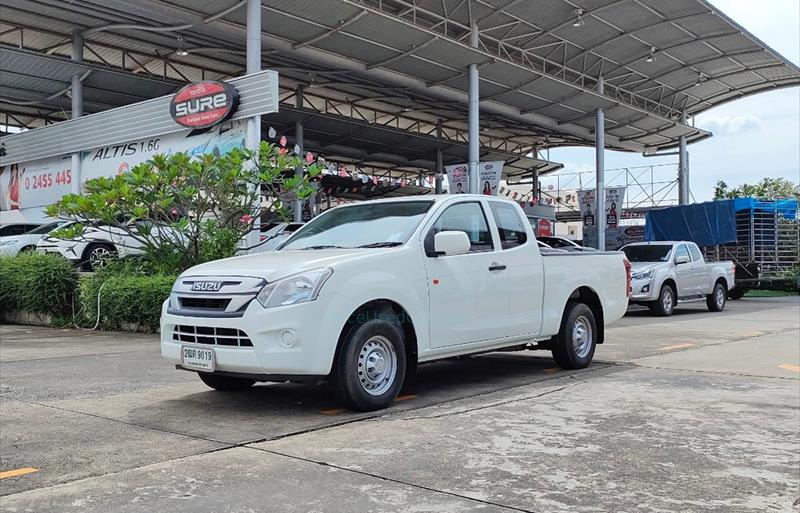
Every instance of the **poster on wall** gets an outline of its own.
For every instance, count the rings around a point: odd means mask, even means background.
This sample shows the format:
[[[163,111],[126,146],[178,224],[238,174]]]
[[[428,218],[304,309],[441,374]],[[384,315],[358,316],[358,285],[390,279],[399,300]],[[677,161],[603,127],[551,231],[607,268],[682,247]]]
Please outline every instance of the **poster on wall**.
[[[619,223],[625,192],[625,187],[606,187],[605,192],[605,209],[601,212],[597,212],[596,189],[577,190],[578,203],[580,207],[583,229],[583,242],[585,246],[598,248],[597,233],[597,225],[602,222],[605,226],[605,246],[607,250],[615,250],[624,245],[625,233]]]
[[[486,195],[496,195],[501,177],[504,163],[503,161],[479,162],[479,185],[480,193]],[[469,193],[469,169],[468,164],[457,164],[444,167],[447,174],[450,193]]]
[[[104,176],[109,177],[120,174],[160,153],[167,154],[182,152],[194,156],[206,153],[223,154],[235,148],[244,147],[246,128],[242,119],[222,123],[209,130],[185,130],[160,137],[136,140],[116,145],[93,149],[82,154],[82,181]],[[72,191],[71,156],[65,156],[32,161],[0,167],[0,211],[11,210],[29,210],[25,214],[26,218],[32,221],[44,219],[43,207],[51,204]]]

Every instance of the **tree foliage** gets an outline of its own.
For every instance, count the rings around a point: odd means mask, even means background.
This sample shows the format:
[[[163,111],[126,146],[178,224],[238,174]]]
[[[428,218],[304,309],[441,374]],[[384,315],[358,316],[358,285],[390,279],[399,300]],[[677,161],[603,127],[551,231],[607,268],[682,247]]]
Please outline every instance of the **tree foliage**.
[[[794,183],[790,180],[783,178],[765,178],[755,184],[742,184],[738,187],[730,188],[726,182],[719,180],[714,187],[714,199],[733,199],[743,197],[751,197],[763,199],[772,199],[791,198],[800,199],[800,185]]]
[[[321,170],[309,153],[304,160],[273,144],[262,142],[257,152],[236,149],[224,155],[206,154],[191,158],[186,153],[160,154],[120,175],[85,181],[83,194],[68,194],[47,209],[48,216],[77,221],[74,225],[53,235],[68,238],[80,237],[88,224],[117,228],[131,239],[130,245],[140,247],[148,259],[158,265],[161,272],[174,273],[203,262],[233,255],[240,240],[251,231],[263,209],[283,219],[289,218],[289,203],[295,198],[306,199],[315,193],[309,179],[319,175]],[[296,176],[294,169],[300,167],[306,168],[302,176]]]

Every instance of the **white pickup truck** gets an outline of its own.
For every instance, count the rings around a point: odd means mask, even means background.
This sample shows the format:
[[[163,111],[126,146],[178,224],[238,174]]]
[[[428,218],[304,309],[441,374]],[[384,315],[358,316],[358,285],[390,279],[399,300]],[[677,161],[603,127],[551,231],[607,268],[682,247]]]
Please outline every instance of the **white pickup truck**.
[[[709,311],[718,312],[724,309],[728,293],[734,286],[735,264],[730,261],[706,262],[696,244],[689,241],[658,241],[628,244],[621,249],[633,266],[631,302],[649,307],[656,314],[662,316],[671,316],[678,302],[705,300]]]
[[[204,383],[217,390],[247,389],[257,381],[306,381],[327,378],[350,407],[366,411],[386,407],[394,400],[406,378],[413,376],[419,363],[467,354],[513,348],[550,350],[559,366],[575,370],[590,364],[597,344],[603,342],[605,325],[624,316],[628,303],[630,268],[622,253],[554,253],[543,257],[521,207],[510,201],[478,195],[452,195],[369,201],[330,209],[300,229],[276,251],[221,260],[193,267],[180,275],[163,307],[161,322],[161,353],[178,368],[197,372]]]

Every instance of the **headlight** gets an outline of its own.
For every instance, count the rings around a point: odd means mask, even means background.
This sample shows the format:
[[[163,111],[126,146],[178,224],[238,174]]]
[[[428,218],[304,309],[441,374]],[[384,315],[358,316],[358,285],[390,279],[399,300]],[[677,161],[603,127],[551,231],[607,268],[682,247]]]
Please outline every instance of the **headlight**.
[[[646,271],[638,272],[632,274],[631,278],[635,280],[639,280],[650,279],[653,277],[654,272],[655,271],[651,269]]]
[[[320,268],[287,277],[268,284],[260,291],[256,298],[262,306],[266,308],[296,304],[315,300],[325,282],[333,272],[331,268]]]
[[[175,292],[171,292],[169,296],[168,303],[169,310],[170,309],[177,310],[179,306],[178,303],[178,298]]]
[[[17,240],[3,240],[5,241],[0,241],[0,246],[2,246],[14,244],[20,242]]]

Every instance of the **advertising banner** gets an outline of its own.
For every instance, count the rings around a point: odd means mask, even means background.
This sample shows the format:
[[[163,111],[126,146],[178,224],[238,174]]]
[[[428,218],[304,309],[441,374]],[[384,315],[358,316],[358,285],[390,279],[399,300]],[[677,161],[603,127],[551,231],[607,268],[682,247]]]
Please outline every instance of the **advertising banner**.
[[[479,162],[479,189],[481,194],[488,195],[496,195],[501,177],[504,163],[503,161]],[[470,189],[469,186],[469,168],[467,164],[457,164],[444,167],[447,174],[450,193],[468,193]]]
[[[605,210],[597,213],[596,189],[590,189],[577,191],[581,214],[583,229],[583,242],[585,246],[598,248],[597,233],[598,223],[605,223],[605,246],[607,250],[615,250],[624,245],[625,234],[623,229],[620,225],[620,218],[625,192],[625,187],[606,187],[605,192]]]
[[[192,156],[208,153],[223,154],[234,148],[244,147],[246,128],[242,119],[222,123],[207,131],[185,130],[159,137],[136,140],[120,144],[93,149],[82,154],[82,181],[104,176],[109,177],[120,174],[160,153],[167,154],[184,152]],[[40,208],[53,203],[72,190],[71,156],[63,156],[32,161],[0,167],[0,210]]]

